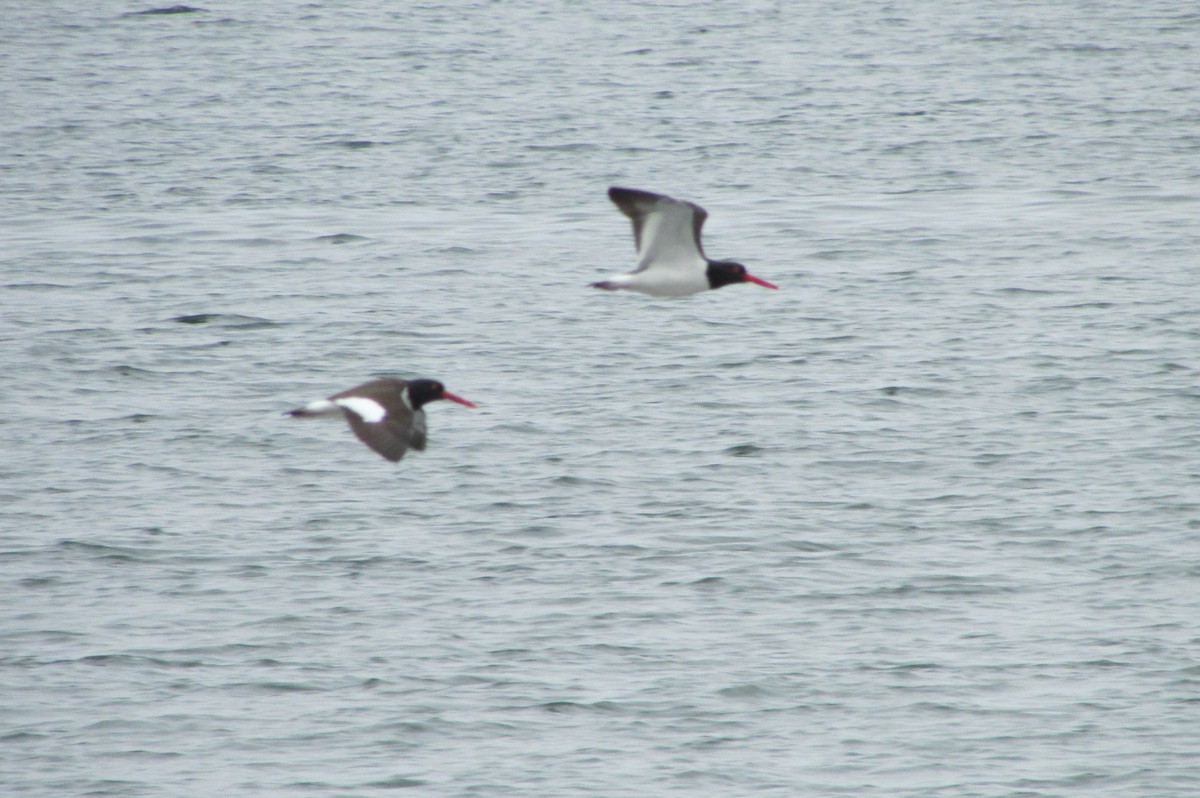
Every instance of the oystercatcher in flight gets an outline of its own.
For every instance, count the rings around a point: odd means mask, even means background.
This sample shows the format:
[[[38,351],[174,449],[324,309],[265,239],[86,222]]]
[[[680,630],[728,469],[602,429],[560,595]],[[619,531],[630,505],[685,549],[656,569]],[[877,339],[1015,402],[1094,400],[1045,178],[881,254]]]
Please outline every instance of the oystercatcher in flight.
[[[437,380],[385,378],[374,380],[287,412],[296,417],[345,416],[357,438],[389,461],[398,462],[409,448],[422,452],[426,446],[426,416],[423,407],[428,402],[445,399],[473,408],[475,404],[446,390],[443,384]]]
[[[632,222],[639,263],[634,271],[591,284],[593,287],[611,290],[629,290],[662,297],[688,295],[737,283],[751,282],[773,290],[779,287],[748,272],[744,265],[736,262],[711,260],[705,256],[701,242],[701,229],[707,217],[706,211],[696,204],[645,191],[612,186],[608,192],[610,198]]]

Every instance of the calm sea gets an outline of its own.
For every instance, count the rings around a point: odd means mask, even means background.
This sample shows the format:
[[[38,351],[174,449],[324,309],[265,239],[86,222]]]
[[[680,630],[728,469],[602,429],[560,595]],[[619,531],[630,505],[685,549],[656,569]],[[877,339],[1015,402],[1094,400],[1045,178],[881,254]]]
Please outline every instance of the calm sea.
[[[877,796],[881,798],[1195,796],[1200,781],[1200,13],[1180,2],[502,2],[252,3],[198,0],[194,13],[140,14],[152,1],[7,3],[0,19],[0,794],[16,796],[381,796],[398,789],[429,796]],[[605,198],[613,183],[669,193],[706,206],[708,254],[738,260],[783,290],[738,286],[675,301],[595,291],[586,284],[635,265],[629,223]],[[435,377],[481,407],[431,406],[429,450],[392,466],[358,443],[344,424],[298,422],[281,411],[382,374]]]

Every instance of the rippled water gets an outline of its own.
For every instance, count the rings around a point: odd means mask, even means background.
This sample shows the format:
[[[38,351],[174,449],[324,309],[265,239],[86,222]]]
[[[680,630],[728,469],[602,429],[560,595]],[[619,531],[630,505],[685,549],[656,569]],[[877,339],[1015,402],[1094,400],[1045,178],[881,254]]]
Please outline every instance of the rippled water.
[[[1198,253],[1200,204],[1200,15],[1178,4],[544,3],[295,5],[268,0],[165,15],[130,2],[16,4],[0,15],[0,392],[0,577],[0,788],[12,795],[372,795],[403,787],[423,795],[1187,796],[1199,791],[1200,437]],[[586,283],[634,265],[629,226],[604,195],[611,183],[669,192],[706,206],[708,254],[739,259],[782,291],[740,286],[675,301],[588,290]],[[384,373],[435,377],[482,407],[432,406],[430,449],[393,467],[359,444],[343,425],[295,422],[280,411]]]

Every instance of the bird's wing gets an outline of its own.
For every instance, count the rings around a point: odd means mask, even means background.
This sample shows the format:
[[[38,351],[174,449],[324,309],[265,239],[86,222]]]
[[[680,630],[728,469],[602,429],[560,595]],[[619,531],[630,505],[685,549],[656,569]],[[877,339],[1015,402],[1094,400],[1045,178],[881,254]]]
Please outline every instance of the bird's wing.
[[[651,268],[669,268],[689,271],[706,268],[707,263],[701,243],[701,231],[707,216],[705,210],[696,204],[649,192],[612,186],[609,190],[609,197],[632,222],[639,263],[635,273]]]
[[[409,447],[411,426],[405,420],[386,417],[380,421],[368,422],[351,409],[347,408],[346,416],[352,430],[361,441],[389,461],[396,462],[402,458]],[[419,438],[422,445],[414,448],[422,449],[424,444],[424,434]]]
[[[343,409],[352,430],[361,441],[388,460],[395,462],[400,460],[410,446],[423,450],[425,440],[423,418],[418,430],[414,424],[414,413],[404,401],[404,394],[382,389],[393,389],[395,380],[378,380],[379,391],[372,390],[376,383],[368,383],[332,397],[331,401]],[[348,395],[356,392],[363,395]]]

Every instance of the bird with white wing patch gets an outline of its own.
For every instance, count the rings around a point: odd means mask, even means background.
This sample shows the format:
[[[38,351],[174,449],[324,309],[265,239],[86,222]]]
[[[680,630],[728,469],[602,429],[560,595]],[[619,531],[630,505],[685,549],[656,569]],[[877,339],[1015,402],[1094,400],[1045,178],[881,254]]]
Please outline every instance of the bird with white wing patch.
[[[384,378],[374,380],[287,412],[294,417],[344,416],[355,434],[361,441],[389,461],[398,462],[409,449],[424,451],[426,444],[426,418],[423,406],[429,402],[445,399],[473,408],[475,404],[446,390],[441,382],[428,379],[405,380],[396,378]]]

